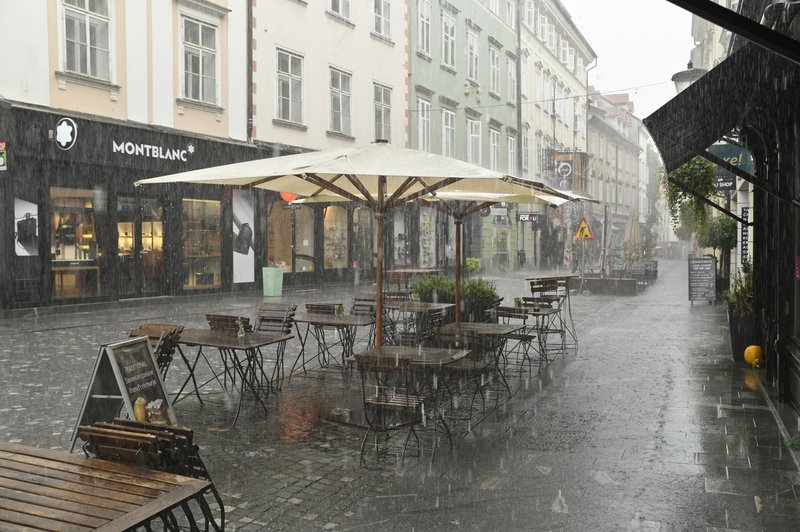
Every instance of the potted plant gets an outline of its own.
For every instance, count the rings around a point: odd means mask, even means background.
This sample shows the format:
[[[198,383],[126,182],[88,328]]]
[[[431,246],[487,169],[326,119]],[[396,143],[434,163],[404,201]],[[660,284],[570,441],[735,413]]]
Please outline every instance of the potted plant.
[[[515,297],[514,299],[515,307],[522,307],[523,305],[523,301],[521,297]]]
[[[480,278],[462,282],[462,321],[481,322],[486,321],[486,311],[497,305],[499,301],[498,295],[495,284]]]
[[[723,294],[727,307],[732,351],[734,360],[743,361],[745,348],[749,345],[760,344],[754,309],[753,296],[753,276],[752,267],[748,264],[743,264],[742,269],[733,275],[730,282],[730,289]]]

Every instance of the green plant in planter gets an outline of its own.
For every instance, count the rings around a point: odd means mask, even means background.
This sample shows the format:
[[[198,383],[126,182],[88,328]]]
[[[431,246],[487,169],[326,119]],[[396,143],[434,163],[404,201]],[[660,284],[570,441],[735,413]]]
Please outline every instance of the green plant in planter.
[[[480,270],[480,258],[468,257],[466,260],[466,270],[467,274],[476,272]]]
[[[522,307],[522,305],[523,301],[521,297],[515,297],[514,299],[515,307]]]
[[[785,440],[785,443],[788,448],[795,450],[800,450],[800,434],[799,434]]]
[[[750,319],[754,316],[753,299],[753,273],[752,268],[749,263],[744,263],[741,270],[737,272],[731,277],[730,289],[723,294],[725,301],[732,309],[733,315],[739,318]]]
[[[461,291],[463,312],[462,315],[466,321],[484,321],[485,312],[493,306],[498,300],[498,295],[495,283],[481,279],[471,279],[463,282]]]
[[[413,282],[411,289],[413,295],[423,302],[453,303],[455,299],[455,283],[453,279],[448,277],[428,275],[419,277]]]

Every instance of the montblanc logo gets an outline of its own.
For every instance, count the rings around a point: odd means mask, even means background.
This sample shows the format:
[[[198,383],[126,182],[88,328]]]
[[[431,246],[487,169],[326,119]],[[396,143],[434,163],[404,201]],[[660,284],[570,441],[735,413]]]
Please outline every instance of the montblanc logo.
[[[77,138],[77,124],[70,118],[63,117],[57,122],[55,139],[57,147],[62,150],[69,150],[75,145]]]
[[[158,159],[187,161],[189,155],[192,155],[195,151],[194,145],[190,143],[185,149],[173,148],[166,148],[161,146],[125,141],[118,142],[112,139],[112,153],[118,153],[127,155],[153,158]]]

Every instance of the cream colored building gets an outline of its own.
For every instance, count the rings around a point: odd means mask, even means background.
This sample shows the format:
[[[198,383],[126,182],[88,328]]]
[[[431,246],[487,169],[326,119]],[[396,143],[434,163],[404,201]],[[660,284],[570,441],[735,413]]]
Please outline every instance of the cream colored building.
[[[330,0],[307,2],[299,0],[262,0],[254,4],[253,73],[253,111],[254,137],[258,140],[316,149],[363,145],[379,138],[405,146],[408,99],[406,58],[407,8],[405,0],[381,0],[377,3],[357,0]]]

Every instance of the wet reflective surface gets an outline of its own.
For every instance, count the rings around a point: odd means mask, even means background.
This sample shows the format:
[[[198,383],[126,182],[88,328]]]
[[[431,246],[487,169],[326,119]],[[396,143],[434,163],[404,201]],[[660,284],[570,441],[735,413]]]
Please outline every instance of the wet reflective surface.
[[[420,452],[411,447],[401,461],[403,437],[381,444],[379,461],[370,446],[360,466],[359,448],[363,436],[360,381],[357,372],[348,379],[337,369],[295,374],[278,395],[268,398],[268,414],[246,396],[238,423],[232,428],[235,401],[210,387],[203,390],[206,407],[191,396],[175,405],[180,422],[194,429],[203,457],[226,503],[230,530],[296,529],[481,530],[800,530],[800,475],[759,386],[758,373],[732,362],[724,308],[686,302],[686,262],[659,262],[659,280],[637,296],[619,297],[576,294],[571,299],[579,340],[578,350],[559,353],[549,365],[530,370],[516,366],[507,373],[511,393],[496,382],[489,384],[485,413],[479,404],[472,407],[472,422],[453,422],[453,447],[430,424],[420,428]],[[67,448],[100,343],[118,341],[141,321],[177,321],[189,327],[205,327],[205,312],[243,312],[254,315],[261,296],[247,295],[151,300],[145,306],[3,320],[0,324],[3,394],[0,398],[0,436],[3,440],[41,447]],[[286,301],[352,301],[353,287],[327,288],[323,291],[283,295]],[[495,280],[507,301],[528,292],[523,273]],[[167,377],[167,389],[175,391],[187,374],[177,357]],[[300,348],[296,338],[287,347],[285,364],[290,368]],[[470,395],[461,395],[459,412],[466,412]]]

